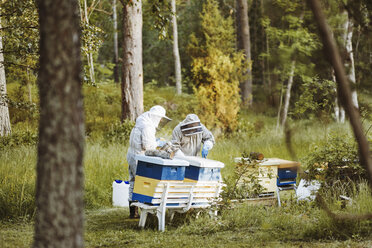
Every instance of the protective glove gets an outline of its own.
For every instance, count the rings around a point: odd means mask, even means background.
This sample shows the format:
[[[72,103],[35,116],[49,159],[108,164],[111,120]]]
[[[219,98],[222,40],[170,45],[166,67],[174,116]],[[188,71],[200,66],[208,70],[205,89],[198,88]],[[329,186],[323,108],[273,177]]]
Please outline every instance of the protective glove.
[[[202,153],[202,158],[206,158],[208,154],[209,150],[204,147],[203,146]]]
[[[162,138],[158,138],[156,139],[157,145],[157,147],[161,147],[160,148],[164,146],[166,143],[166,141]]]

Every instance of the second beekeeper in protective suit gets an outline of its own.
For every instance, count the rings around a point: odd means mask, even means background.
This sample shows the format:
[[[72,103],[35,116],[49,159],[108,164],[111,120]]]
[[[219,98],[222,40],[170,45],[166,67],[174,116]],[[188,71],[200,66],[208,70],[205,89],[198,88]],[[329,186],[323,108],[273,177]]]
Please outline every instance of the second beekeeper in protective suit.
[[[129,167],[129,181],[130,185],[129,190],[129,205],[132,201],[132,197],[137,166],[137,162],[135,159],[135,155],[140,154],[144,154],[146,150],[156,149],[157,145],[155,134],[156,134],[156,130],[162,118],[170,120],[166,115],[166,110],[161,106],[158,105],[154,106],[148,111],[140,115],[136,120],[135,126],[132,130],[130,135],[129,146],[127,154],[127,159]],[[137,207],[131,206],[130,209],[130,218],[134,218],[138,217]]]
[[[210,149],[211,150],[215,142],[213,134],[202,124],[201,124],[200,120],[196,114],[188,114],[185,119],[174,128],[172,135],[172,143],[180,146],[180,150],[187,156],[197,156],[202,148],[202,157],[206,158]]]

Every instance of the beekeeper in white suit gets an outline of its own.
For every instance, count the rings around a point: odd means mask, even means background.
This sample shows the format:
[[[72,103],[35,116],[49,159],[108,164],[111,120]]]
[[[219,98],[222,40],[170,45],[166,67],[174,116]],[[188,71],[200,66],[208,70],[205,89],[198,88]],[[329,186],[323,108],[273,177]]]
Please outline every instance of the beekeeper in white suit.
[[[135,154],[144,154],[146,150],[152,149],[156,149],[157,145],[155,134],[160,121],[163,118],[170,120],[166,115],[166,110],[161,106],[157,105],[154,106],[148,111],[140,115],[136,120],[135,126],[132,130],[130,135],[129,146],[127,154],[127,159],[129,166],[129,181],[130,185],[129,190],[129,206],[132,201],[132,197],[137,166],[137,162],[135,159]],[[137,207],[131,206],[130,209],[130,218],[139,218],[138,214]]]
[[[185,119],[174,128],[172,135],[172,143],[180,146],[180,150],[182,151],[184,155],[191,156],[197,156],[200,152],[202,148],[202,157],[206,158],[210,149],[211,150],[215,142],[213,134],[202,124],[201,124],[200,120],[196,114],[188,114]]]

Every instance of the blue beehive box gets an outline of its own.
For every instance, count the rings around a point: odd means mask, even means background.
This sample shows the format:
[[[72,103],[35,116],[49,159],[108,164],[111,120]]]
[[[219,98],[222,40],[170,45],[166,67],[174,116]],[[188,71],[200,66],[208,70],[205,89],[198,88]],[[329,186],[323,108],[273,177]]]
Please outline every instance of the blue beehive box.
[[[288,167],[286,168],[278,168],[278,175],[277,182],[277,186],[283,186],[296,184],[297,172],[297,167]]]
[[[224,166],[224,163],[214,160],[199,157],[191,156],[185,156],[183,157],[177,157],[186,161],[190,164],[189,166],[185,168],[185,177],[184,181],[186,182],[209,181],[221,181],[222,179],[221,174],[221,170]]]
[[[187,161],[176,159],[163,159],[159,157],[148,156],[142,155],[136,155],[135,159],[138,161],[134,187],[133,191],[132,200],[141,202],[146,203],[152,203],[152,199],[154,198],[155,190],[159,182],[168,181],[174,182],[178,182],[182,183],[184,179],[185,173],[185,167],[188,167],[189,163]]]

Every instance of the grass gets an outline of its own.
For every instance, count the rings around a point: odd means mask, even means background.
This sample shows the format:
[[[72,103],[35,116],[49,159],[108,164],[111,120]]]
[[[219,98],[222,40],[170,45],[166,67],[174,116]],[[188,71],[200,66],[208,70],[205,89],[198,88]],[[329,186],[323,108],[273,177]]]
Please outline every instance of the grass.
[[[157,231],[155,218],[150,218],[144,231],[139,229],[137,220],[128,220],[128,210],[124,208],[109,208],[86,211],[85,220],[85,247],[123,247],[127,246],[136,247],[370,247],[372,243],[371,236],[363,237],[355,235],[345,239],[338,239],[327,232],[326,223],[331,221],[328,217],[323,215],[321,210],[310,206],[304,205],[289,206],[281,208],[257,206],[242,204],[231,210],[223,211],[216,221],[207,215],[202,215],[197,219],[191,214],[176,216],[176,221],[166,226],[166,231],[162,233]],[[0,247],[28,247],[32,244],[33,230],[33,221],[20,221],[18,222],[0,222]]]
[[[231,208],[226,208],[216,220],[203,215],[196,220],[193,213],[176,217],[175,222],[166,226],[167,231],[160,234],[156,229],[156,222],[153,217],[144,231],[137,228],[138,221],[128,220],[128,209],[112,208],[112,182],[116,179],[127,180],[128,174],[126,158],[127,146],[122,144],[104,144],[101,136],[110,125],[119,119],[119,105],[120,93],[119,88],[112,89],[111,85],[101,85],[97,88],[84,86],[88,134],[84,160],[85,182],[85,247],[122,247],[126,246],[139,247],[269,247],[372,247],[372,221],[354,222],[337,222],[331,219],[313,203],[305,203],[297,204],[289,194],[284,195],[281,209],[274,206],[252,206],[240,203]],[[0,151],[0,247],[30,247],[33,236],[33,227],[35,184],[36,146],[18,146]],[[245,122],[244,131],[227,137],[216,137],[216,144],[209,154],[208,158],[224,162],[225,166],[222,170],[223,179],[228,180],[234,171],[234,157],[240,157],[243,152],[261,152],[266,157],[276,157],[293,160],[286,147],[285,139],[281,130],[276,130],[276,118],[242,111],[241,117]],[[296,154],[297,160],[303,163],[306,156],[311,153],[315,145],[321,144],[330,132],[343,133],[350,133],[349,124],[329,124],[308,120],[290,122],[291,132],[291,143]],[[156,91],[155,98],[145,97],[145,109],[155,104],[166,105],[168,115],[174,119],[156,134],[170,140],[173,127],[184,118],[184,114],[192,112],[193,97],[186,95],[176,100],[170,89],[164,88]],[[343,189],[325,192],[327,203],[333,211],[358,214],[372,212],[372,196],[367,184],[354,185],[347,191],[353,199],[353,204],[342,208],[342,204],[337,196]],[[12,129],[27,130],[34,127],[19,121]],[[154,88],[148,87],[145,91],[145,95],[153,94]],[[363,124],[368,128],[372,124],[367,121]]]

